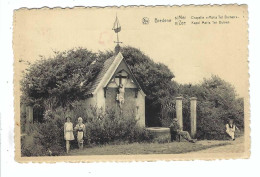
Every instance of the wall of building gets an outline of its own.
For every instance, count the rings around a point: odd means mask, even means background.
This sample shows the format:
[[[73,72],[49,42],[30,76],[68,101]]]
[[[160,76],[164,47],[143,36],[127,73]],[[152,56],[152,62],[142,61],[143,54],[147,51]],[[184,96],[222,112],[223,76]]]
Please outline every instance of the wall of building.
[[[141,94],[139,90],[136,97],[137,86],[133,79],[135,79],[129,74],[131,73],[124,60],[122,60],[115,72],[112,78],[107,85],[104,85],[98,89],[97,93],[91,98],[86,99],[86,103],[93,106],[97,106],[99,108],[108,109],[112,109],[119,113],[121,112],[118,101],[116,99],[118,91],[119,83],[117,82],[119,81],[114,78],[117,73],[122,71],[129,75],[128,79],[124,80],[123,85],[124,83],[125,91],[125,96],[124,94],[125,99],[124,103],[122,105],[122,112],[125,116],[129,116],[134,117],[138,120],[138,124],[141,126],[145,126],[145,96]],[[106,98],[105,96],[105,92],[103,88],[103,87],[107,87],[106,94]]]
[[[86,106],[91,106],[96,107],[97,106],[96,99],[96,95],[92,95],[94,96],[92,97],[87,98],[85,102],[86,104]]]
[[[114,109],[118,107],[116,100],[117,88],[108,88],[106,92],[106,98],[105,102],[106,106],[106,109]]]
[[[91,106],[96,107],[96,108],[105,110],[106,107],[105,102],[104,91],[103,89],[99,89],[101,90],[97,90],[99,91],[91,97],[87,98],[85,101],[86,106]]]
[[[126,88],[125,91],[125,101],[122,105],[122,112],[124,116],[131,116],[131,117],[136,115],[136,102],[135,93],[135,89],[131,88]],[[112,109],[116,110],[117,113],[120,113],[119,103],[117,102],[116,97],[118,92],[118,88],[108,88],[106,94],[106,109]]]
[[[96,94],[96,98],[95,96],[96,100],[96,103],[97,107],[101,109],[105,109],[106,107],[104,93],[104,89],[102,88],[98,90]]]
[[[137,111],[136,118],[140,120],[138,122],[140,126],[145,127],[145,96],[140,93],[142,92],[138,91],[138,95],[136,99],[136,105]]]

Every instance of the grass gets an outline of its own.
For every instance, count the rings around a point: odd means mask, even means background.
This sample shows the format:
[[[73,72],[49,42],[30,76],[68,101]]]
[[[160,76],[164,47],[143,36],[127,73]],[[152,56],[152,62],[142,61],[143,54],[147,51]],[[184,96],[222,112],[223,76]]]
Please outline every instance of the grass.
[[[73,156],[82,155],[126,155],[147,154],[176,154],[192,152],[198,151],[210,148],[215,147],[226,145],[230,144],[229,143],[225,141],[215,141],[213,142],[208,143],[204,143],[196,142],[198,143],[180,142],[174,142],[161,144],[157,143],[135,143],[129,144],[111,145],[107,145],[91,147],[86,147],[82,150],[77,149],[73,149],[68,155],[75,155]]]

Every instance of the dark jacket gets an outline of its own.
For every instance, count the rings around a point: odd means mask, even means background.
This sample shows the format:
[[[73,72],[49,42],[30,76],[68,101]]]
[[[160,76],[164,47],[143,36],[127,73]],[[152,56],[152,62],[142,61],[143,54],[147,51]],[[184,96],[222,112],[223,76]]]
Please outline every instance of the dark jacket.
[[[177,121],[176,121],[172,123],[169,128],[170,128],[171,133],[179,132],[181,130],[180,126]]]

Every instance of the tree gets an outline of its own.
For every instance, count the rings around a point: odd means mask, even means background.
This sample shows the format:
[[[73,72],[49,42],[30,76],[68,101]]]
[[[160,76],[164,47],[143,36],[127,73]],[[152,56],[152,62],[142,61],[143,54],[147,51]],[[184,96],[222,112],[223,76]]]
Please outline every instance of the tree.
[[[52,109],[59,106],[66,107],[72,102],[76,100],[81,100],[86,98],[86,94],[89,87],[89,83],[91,83],[102,67],[104,59],[97,54],[90,51],[86,49],[78,48],[63,52],[55,52],[54,57],[47,59],[43,57],[28,68],[21,82],[21,89],[23,94],[22,99],[23,103],[30,104],[36,106],[44,106],[45,109]]]
[[[70,105],[74,101],[85,99],[90,84],[97,75],[102,67],[105,60],[115,54],[111,51],[94,53],[86,49],[78,48],[67,51],[55,53],[54,57],[45,59],[44,57],[29,67],[21,82],[23,97],[23,102],[36,106],[44,105],[44,109],[49,110],[59,106],[66,107]],[[121,52],[137,80],[146,94],[146,113],[149,118],[147,122],[149,126],[160,126],[160,111],[164,98],[174,94],[175,92],[175,86],[171,80],[175,77],[166,65],[160,63],[156,63],[146,55],[138,49],[131,47],[122,47]]]
[[[176,93],[176,83],[173,81],[171,81],[175,76],[169,69],[167,66],[161,63],[155,63],[153,60],[138,49],[133,47],[128,46],[126,47],[122,47],[120,52],[121,52],[123,56],[131,70],[133,74],[142,88],[146,95],[146,124],[149,126],[161,126],[160,113],[161,115],[161,106],[164,102],[165,98],[170,97]],[[112,52],[106,52],[107,58],[112,57]]]
[[[163,105],[170,101],[174,101],[176,96],[183,95],[183,105],[184,129],[190,131],[190,97],[194,96],[198,98],[197,114],[198,138],[221,138],[225,133],[225,124],[228,118],[234,118],[239,127],[243,129],[244,121],[244,113],[243,109],[244,105],[242,98],[238,98],[233,86],[216,76],[206,79],[201,83],[196,85],[188,84],[180,85],[173,80],[174,75],[167,66],[161,63],[155,63],[153,60],[138,49],[129,46],[121,48],[121,53],[129,66],[133,74],[139,83],[146,95],[146,125],[151,126],[162,126],[161,114]],[[101,52],[95,53],[83,48],[78,48],[67,51],[61,52],[55,52],[54,56],[50,58],[43,58],[33,64],[27,69],[21,82],[22,98],[22,103],[33,105],[35,107],[40,107],[45,110],[51,110],[60,107],[67,108],[72,107],[74,102],[86,99],[90,85],[100,71],[103,66],[104,61],[115,54],[111,51]],[[170,120],[165,123],[170,123]]]
[[[197,113],[197,120],[198,138],[205,139],[222,139],[225,135],[225,125],[230,117],[234,119],[238,127],[243,128],[244,122],[243,99],[238,97],[233,86],[227,82],[223,80],[217,76],[213,76],[209,79],[205,79],[202,83],[195,85],[187,84],[181,85],[179,90],[181,95],[184,97],[183,102],[183,107],[184,129],[190,130],[190,103],[189,98],[194,96],[198,98]]]

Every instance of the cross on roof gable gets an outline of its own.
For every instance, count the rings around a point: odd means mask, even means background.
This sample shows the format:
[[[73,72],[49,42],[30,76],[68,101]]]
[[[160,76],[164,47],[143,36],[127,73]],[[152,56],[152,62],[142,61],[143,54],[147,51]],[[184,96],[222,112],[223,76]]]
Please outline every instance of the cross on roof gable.
[[[126,67],[134,82],[137,86],[143,95],[145,96],[145,94],[142,90],[140,86],[130,69],[126,62],[123,58],[122,54],[119,52],[117,55],[113,56],[106,60],[103,67],[97,76],[94,81],[93,81],[88,94],[96,94],[99,89],[102,88],[106,87],[111,79],[114,75],[114,74],[118,72],[117,70],[119,65],[122,63],[120,62],[124,62]]]

